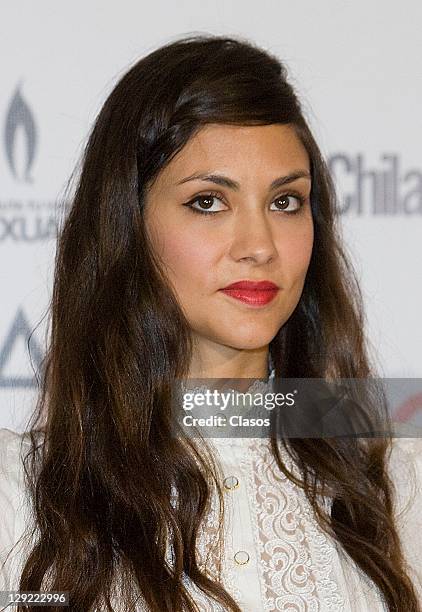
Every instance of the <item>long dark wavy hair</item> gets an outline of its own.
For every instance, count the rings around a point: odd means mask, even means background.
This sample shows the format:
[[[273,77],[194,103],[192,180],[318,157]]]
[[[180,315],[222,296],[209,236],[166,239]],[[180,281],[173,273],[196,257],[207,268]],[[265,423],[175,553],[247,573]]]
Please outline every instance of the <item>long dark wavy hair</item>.
[[[363,302],[356,276],[340,238],[335,192],[326,164],[308,126],[300,102],[279,59],[246,39],[204,34],[184,36],[161,47],[135,63],[117,83],[101,109],[89,137],[68,209],[58,233],[51,310],[51,331],[39,381],[38,401],[30,420],[31,450],[26,457],[25,476],[33,507],[33,545],[25,561],[19,587],[21,591],[69,590],[71,611],[112,610],[112,586],[120,576],[119,610],[133,610],[139,596],[153,612],[199,610],[185,585],[185,577],[229,611],[239,612],[239,607],[219,581],[198,562],[195,542],[208,513],[213,486],[219,496],[221,517],[224,512],[223,497],[212,456],[199,453],[194,444],[171,435],[173,382],[188,375],[192,351],[190,327],[147,239],[143,218],[145,195],[156,176],[197,131],[207,124],[265,125],[288,124],[295,129],[309,155],[312,178],[311,204],[314,224],[314,246],[303,292],[296,308],[269,345],[276,377],[321,378],[368,378],[374,375],[364,328]],[[330,533],[377,587],[389,611],[420,612],[415,590],[407,574],[393,511],[393,486],[386,468],[392,438],[371,439],[364,445],[357,440],[298,438],[271,442],[278,467],[295,479],[282,460],[281,444],[293,455],[302,475],[296,482],[307,494],[321,528]],[[331,490],[332,502],[330,513],[319,504],[316,485]],[[174,552],[173,565],[165,559],[170,533]],[[178,504],[172,504],[172,486],[178,490]]]

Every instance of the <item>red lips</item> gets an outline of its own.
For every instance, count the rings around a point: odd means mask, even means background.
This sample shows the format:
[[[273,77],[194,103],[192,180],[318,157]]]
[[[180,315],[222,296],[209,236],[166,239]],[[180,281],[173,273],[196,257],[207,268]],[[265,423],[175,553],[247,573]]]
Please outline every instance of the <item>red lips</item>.
[[[258,290],[264,291],[267,290],[274,290],[278,289],[278,286],[272,282],[267,280],[261,281],[252,281],[242,280],[244,281],[239,281],[231,284],[225,287],[224,290],[229,289],[241,289],[249,291]]]
[[[255,306],[259,307],[265,305],[274,299],[279,289],[277,285],[270,281],[248,281],[239,281],[231,284],[221,290],[226,294],[235,299],[243,302],[251,306]]]

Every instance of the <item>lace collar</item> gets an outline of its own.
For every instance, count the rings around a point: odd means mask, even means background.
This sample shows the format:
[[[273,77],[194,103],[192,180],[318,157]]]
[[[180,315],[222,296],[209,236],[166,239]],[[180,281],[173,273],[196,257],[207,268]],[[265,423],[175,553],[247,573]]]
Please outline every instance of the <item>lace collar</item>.
[[[268,380],[258,379],[253,380],[246,390],[242,391],[244,393],[263,393],[272,389],[273,385],[273,381],[275,376],[275,372],[274,368],[272,368],[268,377]],[[205,384],[199,385],[192,387],[188,387],[183,380],[180,384],[182,392],[188,391],[191,393],[204,393],[209,387]],[[225,390],[228,391],[236,391],[236,389],[230,387]]]

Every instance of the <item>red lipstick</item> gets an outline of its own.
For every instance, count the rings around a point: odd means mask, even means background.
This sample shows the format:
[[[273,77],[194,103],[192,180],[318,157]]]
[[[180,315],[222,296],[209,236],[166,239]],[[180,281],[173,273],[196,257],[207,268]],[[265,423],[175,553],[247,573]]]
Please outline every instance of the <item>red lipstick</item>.
[[[253,281],[243,280],[231,284],[220,290],[223,292],[233,298],[252,306],[263,306],[272,301],[278,292],[279,288],[276,284],[268,280],[260,281]]]

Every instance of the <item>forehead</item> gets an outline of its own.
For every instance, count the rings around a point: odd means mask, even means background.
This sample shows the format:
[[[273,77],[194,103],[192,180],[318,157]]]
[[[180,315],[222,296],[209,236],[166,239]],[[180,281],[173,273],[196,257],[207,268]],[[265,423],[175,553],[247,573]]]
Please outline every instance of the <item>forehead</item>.
[[[300,169],[309,169],[309,158],[304,146],[291,125],[278,124],[250,126],[210,124],[201,128],[186,144],[163,170],[161,178],[165,180],[176,179],[196,171],[218,171],[229,170],[233,173],[248,175],[252,171],[256,173],[261,169],[269,174],[284,172]]]

